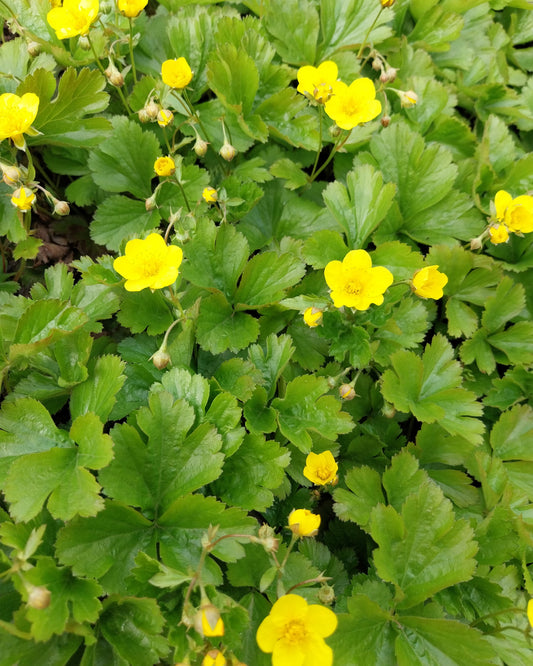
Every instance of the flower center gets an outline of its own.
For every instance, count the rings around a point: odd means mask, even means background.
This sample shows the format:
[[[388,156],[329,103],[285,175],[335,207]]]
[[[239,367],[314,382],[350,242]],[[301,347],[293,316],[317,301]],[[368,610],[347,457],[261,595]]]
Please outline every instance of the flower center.
[[[292,620],[285,626],[283,638],[287,641],[291,643],[296,644],[300,643],[305,640],[307,635],[307,631],[304,623],[300,620]]]
[[[156,275],[160,272],[163,264],[162,257],[158,254],[154,252],[145,252],[142,257],[142,259],[139,263],[141,267],[142,277],[147,278]]]
[[[331,470],[327,467],[321,467],[316,470],[316,473],[318,477],[322,480],[324,480],[328,479],[331,475]]]
[[[349,294],[352,295],[356,295],[360,294],[363,289],[363,285],[359,282],[355,282],[351,281],[353,282],[347,282],[344,287],[344,291]]]
[[[314,85],[313,93],[313,97],[319,102],[324,103],[330,98],[332,91],[332,86],[325,82],[321,82]]]

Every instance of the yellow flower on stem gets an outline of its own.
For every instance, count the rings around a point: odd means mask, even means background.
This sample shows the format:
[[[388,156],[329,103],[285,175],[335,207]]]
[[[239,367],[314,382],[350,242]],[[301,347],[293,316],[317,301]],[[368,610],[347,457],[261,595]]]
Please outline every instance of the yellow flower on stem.
[[[438,271],[438,265],[433,265],[417,270],[411,281],[412,288],[415,294],[423,298],[439,299],[443,297],[443,287],[448,283],[448,278],[445,274]]]
[[[217,202],[218,198],[217,192],[215,188],[209,186],[209,187],[204,188],[202,194],[203,199],[208,203],[213,203]]]
[[[175,164],[174,160],[170,157],[159,157],[154,164],[154,170],[158,176],[165,177],[171,176],[175,171]]]
[[[494,202],[496,211],[496,217],[499,222],[503,222],[510,231],[517,233],[528,233],[533,231],[533,197],[528,195],[521,195],[514,199],[508,192],[501,190],[496,193]]]
[[[47,17],[48,22],[55,31],[57,38],[61,40],[79,35],[86,35],[89,31],[91,24],[96,20],[99,10],[99,0],[64,0],[63,5],[55,7],[48,12]]]
[[[337,627],[337,618],[334,612],[327,608],[314,604],[309,605],[306,600],[297,595],[287,594],[276,601],[269,614],[262,622],[257,630],[256,639],[261,650],[266,653],[272,653],[272,662],[274,666],[331,666],[333,662],[333,653],[330,647],[325,643],[324,639],[332,634]]]
[[[338,479],[337,474],[338,466],[331,452],[327,450],[319,454],[309,453],[306,459],[306,465],[303,471],[303,475],[314,484],[319,485],[325,485],[331,483],[335,484]]]
[[[146,6],[148,4],[148,0],[118,0],[118,7],[119,11],[127,17],[132,18],[137,17],[140,13]]]
[[[30,127],[37,116],[39,105],[39,97],[33,93],[26,93],[20,97],[18,95],[10,93],[5,93],[0,96],[0,141],[9,138],[13,141],[16,147],[23,150],[25,146],[25,140],[23,134],[26,133],[32,136],[38,133]]]
[[[292,510],[288,517],[289,527],[294,534],[300,537],[313,536],[317,534],[321,521],[321,517],[306,509]]]
[[[161,72],[163,82],[172,88],[180,90],[185,88],[189,84],[193,77],[193,73],[187,61],[184,57],[179,57],[181,58],[167,60],[162,63],[162,68]]]
[[[209,651],[205,656],[202,662],[202,666],[226,666],[227,661],[222,653],[219,650],[215,649]]]
[[[299,69],[297,74],[298,84],[297,91],[313,99],[320,104],[325,104],[329,99],[333,92],[333,85],[337,82],[338,72],[338,68],[335,62],[331,61],[325,61],[316,68],[312,66],[304,66]]]
[[[508,228],[503,224],[496,224],[489,227],[489,233],[490,239],[493,244],[499,244],[507,242],[509,238]]]
[[[317,327],[321,323],[323,318],[323,314],[321,310],[317,308],[313,307],[308,307],[305,311],[303,315],[304,322],[311,328]]]
[[[172,245],[168,246],[159,234],[152,233],[145,240],[137,239],[130,240],[126,245],[125,255],[118,257],[114,260],[113,267],[126,281],[124,286],[127,291],[140,291],[148,287],[152,289],[161,289],[174,283],[178,275],[178,270],[183,258],[183,253],[180,247]]]
[[[345,306],[359,310],[367,310],[371,304],[381,305],[384,299],[383,294],[392,283],[394,279],[392,274],[386,267],[373,267],[370,255],[365,250],[351,250],[344,258],[342,262],[336,260],[330,262],[326,265],[324,273],[326,281],[331,290],[331,297],[335,306],[339,308]]]
[[[160,109],[157,115],[157,122],[160,127],[165,127],[169,125],[173,121],[174,117],[173,113],[168,109]]]
[[[34,193],[30,188],[20,187],[14,191],[11,200],[12,204],[22,211],[26,211],[30,210],[36,198]]]
[[[224,635],[224,624],[219,611],[213,604],[207,603],[201,607],[194,617],[194,627],[202,636],[211,637],[219,637]]]
[[[381,112],[381,103],[375,99],[376,93],[374,83],[368,78],[359,78],[352,82],[349,86],[342,82],[335,83],[332,97],[325,103],[325,112],[341,129],[350,130],[377,117]]]

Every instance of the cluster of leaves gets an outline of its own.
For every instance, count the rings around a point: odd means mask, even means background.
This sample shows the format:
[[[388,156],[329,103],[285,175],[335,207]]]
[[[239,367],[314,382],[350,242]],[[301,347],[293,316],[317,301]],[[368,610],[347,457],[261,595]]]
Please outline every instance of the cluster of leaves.
[[[26,137],[39,179],[72,205],[72,215],[54,223],[42,209],[41,218],[61,231],[85,229],[85,246],[100,248],[72,262],[30,271],[23,261],[35,258],[42,241],[9,202],[9,185],[0,184],[0,230],[5,271],[0,287],[0,369],[4,390],[0,424],[0,666],[170,664],[195,653],[199,664],[205,640],[183,621],[185,591],[198,571],[227,628],[220,645],[244,663],[265,666],[271,661],[256,645],[255,632],[280,591],[294,589],[312,603],[320,602],[319,574],[329,576],[340,627],[330,639],[336,665],[525,664],[532,650],[524,608],[533,591],[532,314],[533,251],[530,237],[513,234],[508,243],[472,251],[469,242],[484,232],[494,194],[501,188],[517,196],[533,188],[532,134],[533,13],[523,0],[400,0],[385,10],[377,0],[248,0],[237,7],[231,2],[156,1],[132,23],[136,81],[129,70],[119,94],[96,68],[95,54],[104,60],[115,34],[126,35],[113,54],[127,64],[129,23],[110,6],[91,30],[94,53],[73,40],[60,43],[47,23],[48,0],[0,2],[0,13],[17,36],[0,46],[1,92],[38,93],[37,136]],[[397,70],[394,88],[417,91],[418,104],[403,110],[396,95],[382,85],[378,95],[391,122],[357,127],[319,178],[310,178],[318,145],[324,162],[336,139],[294,84],[298,67],[334,59],[344,80],[378,76],[369,64],[379,58]],[[166,227],[172,217],[171,241],[182,246],[185,258],[174,291],[127,292],[111,263],[126,241]],[[396,278],[382,305],[363,312],[338,311],[331,304],[322,268],[354,249],[365,249]],[[280,578],[264,548],[250,538],[266,522],[287,542],[287,517],[292,508],[311,508],[323,518],[317,539],[302,540],[288,556]],[[192,150],[195,131],[179,99],[165,91],[160,78],[162,61],[184,56],[194,71],[188,95],[211,145],[202,158]],[[174,112],[174,156],[179,184],[154,180],[153,162],[168,151],[169,132],[136,116],[154,94]],[[312,491],[302,472],[308,452],[333,451],[339,463],[339,484],[331,493]],[[422,300],[406,284],[423,265],[437,265],[449,278],[442,301]],[[150,359],[177,318],[167,340],[171,365],[158,370]],[[225,193],[227,206],[209,206],[201,197],[208,184]],[[46,609],[27,603],[31,585],[52,593]],[[308,306],[324,309],[322,325],[310,329],[301,317]],[[356,398],[342,404],[337,386],[353,377]],[[203,562],[203,537],[215,525],[219,541]],[[227,132],[238,154],[230,163],[218,157]],[[10,163],[15,154],[5,141],[0,144],[0,160]],[[28,55],[27,43],[38,44],[40,55]],[[7,259],[23,262],[9,273]]]

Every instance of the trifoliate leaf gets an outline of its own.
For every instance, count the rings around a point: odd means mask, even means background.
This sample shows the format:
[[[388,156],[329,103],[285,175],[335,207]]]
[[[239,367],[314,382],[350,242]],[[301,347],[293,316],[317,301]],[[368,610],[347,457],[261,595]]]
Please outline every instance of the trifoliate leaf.
[[[495,454],[502,460],[512,460],[533,461],[533,451],[531,445],[533,434],[533,409],[527,405],[519,405],[508,411],[503,413],[493,427],[490,437],[490,442]]]
[[[268,393],[269,400],[274,394],[277,381],[292,356],[294,352],[294,348],[291,337],[285,334],[278,336],[272,334],[267,337],[265,349],[259,345],[253,345],[248,348],[248,355],[250,360],[260,372],[263,377],[264,385]]]
[[[234,299],[240,309],[249,309],[275,303],[282,299],[287,288],[294,285],[301,279],[305,272],[304,264],[294,256],[290,254],[280,254],[272,252],[257,254],[247,263]]]
[[[228,349],[235,352],[245,348],[257,339],[259,332],[258,320],[250,315],[243,312],[235,312],[222,294],[214,294],[202,300],[197,325],[197,335],[198,343],[206,350],[214,354],[220,354]]]
[[[342,488],[335,489],[333,495],[335,501],[334,510],[337,516],[342,520],[350,520],[356,523],[363,529],[367,529],[372,509],[379,503],[386,503],[379,473],[369,467],[352,468],[346,475],[345,482],[349,490]]]
[[[159,226],[160,216],[157,210],[147,211],[144,202],[121,195],[113,195],[106,198],[97,208],[90,230],[91,237],[98,245],[104,245],[110,250],[119,251],[122,243],[132,238],[142,237],[150,230],[155,229]]]
[[[495,332],[502,327],[510,320],[519,315],[525,306],[525,292],[522,285],[514,282],[511,278],[506,276],[502,280],[498,286],[493,296],[487,299],[482,317],[482,324],[489,334]]]
[[[319,29],[319,17],[315,6],[308,0],[290,0],[286,3],[282,0],[273,0],[269,5],[262,19],[265,28],[272,38],[277,51],[286,63],[297,65],[315,62],[316,46]]]
[[[125,292],[122,299],[121,308],[117,316],[119,322],[133,333],[140,333],[146,329],[149,335],[157,335],[162,333],[167,330],[174,320],[174,315],[171,307],[167,299],[158,291],[153,292],[147,288],[139,292]]]
[[[115,397],[122,387],[125,381],[124,369],[125,365],[118,356],[108,355],[98,358],[91,371],[88,379],[74,388],[71,395],[70,404],[71,415],[73,419],[89,412],[93,412],[100,418],[102,422],[106,422],[116,401]]]

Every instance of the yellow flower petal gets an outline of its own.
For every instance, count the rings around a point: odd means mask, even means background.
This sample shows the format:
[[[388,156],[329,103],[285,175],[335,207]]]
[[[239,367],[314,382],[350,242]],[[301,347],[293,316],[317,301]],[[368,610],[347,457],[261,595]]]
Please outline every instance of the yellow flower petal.
[[[347,254],[343,260],[343,267],[350,269],[370,269],[372,266],[372,261],[370,255],[364,250],[358,249],[360,250],[353,250],[347,253]]]
[[[305,654],[300,645],[284,640],[279,640],[275,645],[272,656],[272,666],[304,666]]]
[[[337,627],[338,621],[336,614],[328,608],[315,604],[308,606],[305,623],[309,631],[317,636],[324,638],[333,634]]]
[[[333,650],[321,639],[314,638],[309,641],[305,655],[305,659],[304,666],[332,666],[333,662]]]
[[[505,211],[507,207],[512,201],[512,197],[507,191],[501,190],[496,193],[494,201],[495,206],[496,210],[496,216],[499,220],[504,221]]]

